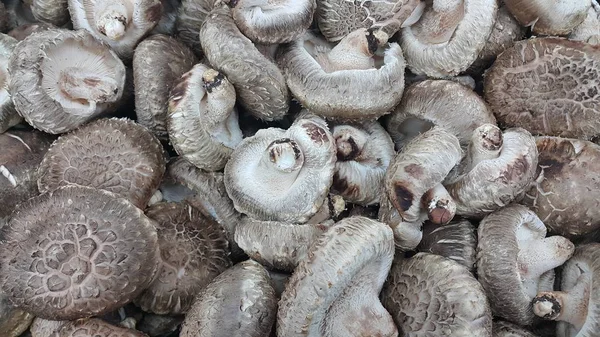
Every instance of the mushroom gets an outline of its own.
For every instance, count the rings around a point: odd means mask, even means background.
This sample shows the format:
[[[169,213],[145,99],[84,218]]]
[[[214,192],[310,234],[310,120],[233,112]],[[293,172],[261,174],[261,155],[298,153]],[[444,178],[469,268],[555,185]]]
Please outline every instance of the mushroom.
[[[10,75],[8,72],[8,67],[9,59],[18,41],[8,35],[0,33],[0,134],[12,127],[18,124],[22,121],[22,117],[18,115],[18,114],[14,107],[9,90]]]
[[[386,116],[385,127],[393,139],[397,149],[400,150],[417,135],[428,130],[437,125],[454,134],[459,140],[462,147],[466,148],[472,136],[474,130],[482,124],[496,124],[495,118],[483,99],[469,88],[453,81],[445,80],[425,80],[408,86],[405,91],[401,102],[390,115]]]
[[[199,39],[199,35],[198,33],[207,16],[215,6],[215,4],[220,4],[223,0],[181,0],[181,4],[178,13],[176,21],[177,36],[180,40],[188,45],[199,56],[203,53]]]
[[[69,9],[74,29],[88,31],[97,39],[106,43],[121,57],[127,60],[131,58],[136,46],[157,24],[162,17],[163,6],[160,0],[68,0]]]
[[[174,38],[166,35],[157,34],[144,39],[136,48],[133,57],[134,84],[135,90],[135,108],[138,123],[146,127],[160,138],[167,138],[167,110],[170,90],[175,87],[175,83],[181,76],[192,68],[197,61],[192,51],[185,45]]]
[[[275,321],[277,304],[277,298],[272,282],[268,273],[260,264],[252,260],[247,260],[230,268],[215,278],[204,290],[199,293],[192,307],[186,316],[181,329],[180,337],[229,337],[234,335],[252,337],[263,337],[268,335]]]
[[[423,232],[423,237],[417,248],[419,252],[431,253],[446,257],[459,263],[466,267],[469,271],[474,272],[476,260],[477,234],[476,227],[467,220],[463,219],[454,220],[447,224],[440,226],[428,221],[424,223],[422,230]]]
[[[492,336],[495,337],[536,337],[538,336],[529,331],[515,324],[505,321],[498,320],[498,321],[493,322]]]
[[[144,311],[159,314],[182,314],[187,312],[191,306],[195,295],[206,286],[218,275],[230,266],[228,243],[223,228],[213,220],[207,217],[186,203],[158,203],[146,209],[146,215],[157,223],[158,242],[160,249],[160,264],[156,280],[134,301]]]
[[[31,10],[31,0],[24,1],[22,0],[3,0],[2,2],[5,6],[8,17],[8,21],[7,25],[9,30],[24,24],[34,23],[38,21],[34,16]],[[4,32],[5,28],[1,31]]]
[[[271,220],[298,223],[303,223],[316,213],[325,200],[333,179],[336,149],[333,138],[324,120],[311,114],[302,114],[288,130],[275,128],[261,129],[252,137],[245,138],[237,147],[232,154],[224,169],[224,180],[227,193],[232,200],[236,210],[258,220]]]
[[[120,307],[137,297],[143,289],[150,285],[157,270],[159,254],[156,230],[152,221],[130,202],[109,192],[88,187],[68,186],[39,196],[22,203],[14,213],[8,224],[0,230],[0,270],[0,287],[12,304],[39,317],[52,320],[69,320],[107,313]]]
[[[589,69],[594,69],[600,62],[600,51],[589,44],[557,38],[531,38],[517,43],[500,55],[486,73],[484,84],[485,98],[502,127],[522,127],[535,135],[559,136],[586,139],[600,134],[600,121],[597,117],[600,110],[600,93],[596,87],[596,74]]]
[[[25,311],[12,307],[3,294],[0,294],[0,329],[3,337],[18,337],[29,328],[34,318],[33,315]]]
[[[558,236],[546,237],[546,227],[534,213],[522,205],[512,204],[488,215],[482,220],[478,228],[477,269],[479,280],[487,294],[494,316],[505,319],[520,325],[531,325],[534,321],[534,315],[531,302],[538,292],[552,290],[554,281],[554,268],[559,267],[570,258],[574,250],[574,245],[564,237]]]
[[[277,321],[277,335],[289,337],[312,336],[371,336],[394,337],[398,335],[398,331],[390,315],[380,303],[378,296],[391,266],[394,254],[394,242],[392,230],[384,224],[364,217],[353,217],[343,219],[317,238],[307,253],[307,258],[302,260],[289,280],[279,302]]]
[[[234,87],[223,74],[199,62],[174,84],[168,103],[167,127],[170,140],[178,154],[185,158],[198,168],[211,171],[223,169],[235,147],[242,141],[243,135],[239,125],[237,108],[235,108],[236,94]]]
[[[67,0],[23,0],[26,2],[30,2],[30,6],[32,14],[37,20],[55,25],[56,26],[62,26],[66,24],[70,21],[70,17],[69,13]]]
[[[136,330],[112,325],[100,319],[94,318],[88,319],[81,319],[69,322],[62,326],[58,333],[60,337],[76,337],[83,336],[106,337],[147,337],[147,335]]]
[[[161,337],[168,336],[172,333],[176,331],[183,321],[185,316],[180,315],[176,316],[156,315],[146,313],[138,324],[136,328],[141,331],[147,334],[151,337]]]
[[[240,32],[233,19],[231,9],[223,4],[215,7],[207,17],[200,30],[200,42],[208,62],[217,70],[223,73],[234,86],[240,103],[249,113],[258,118],[268,121],[278,120],[282,119],[289,109],[289,95],[284,76],[274,63],[257,50],[251,41]],[[233,54],[231,50],[237,50]]]
[[[162,15],[159,21],[150,33],[150,35],[157,34],[163,34],[168,35],[175,36],[177,32],[176,29],[176,22],[180,6],[181,6],[181,0],[161,0],[162,6],[163,6]]]
[[[497,0],[434,0],[425,2],[426,6],[422,15],[416,23],[408,27],[403,28],[401,32],[401,45],[406,57],[407,65],[414,74],[425,74],[431,77],[440,78],[457,75],[467,69],[477,58],[479,54],[483,49],[492,31],[497,13]]]
[[[583,22],[574,28],[571,32],[568,37],[570,40],[581,41],[594,45],[600,44],[600,5],[597,0],[593,0],[592,5],[588,10],[586,17]]]
[[[398,327],[405,336],[417,337],[436,336],[470,336],[491,337],[492,323],[492,315],[489,304],[484,291],[480,284],[466,267],[454,261],[438,255],[425,253],[418,253],[411,258],[401,261],[395,261],[382,291],[382,302],[385,308],[389,311]]]
[[[316,9],[317,5],[315,0],[228,0],[228,4],[232,9],[232,15],[236,25],[243,34],[255,43],[268,44],[288,43],[295,40],[304,34],[311,24],[313,20],[313,15]]]
[[[166,162],[161,143],[147,129],[130,120],[113,118],[111,119],[100,119],[70,133],[63,135],[53,144],[46,154],[38,169],[38,187],[41,193],[53,190],[61,186],[70,185],[88,186],[109,191],[129,200],[140,209],[144,209],[159,185],[166,168]]]
[[[458,169],[457,175],[450,175],[444,183],[445,188],[456,203],[456,214],[467,217],[480,218],[512,202],[522,193],[528,190],[536,175],[538,160],[538,152],[534,137],[528,132],[521,128],[512,128],[502,132],[496,125],[484,124],[477,128],[473,134],[466,158],[462,162]]]
[[[405,63],[402,51],[397,43],[387,43],[388,36],[380,30],[376,32],[362,28],[354,31],[332,48],[326,41],[312,33],[307,33],[301,38],[280,48],[277,58],[277,62],[285,77],[290,90],[295,98],[306,108],[312,112],[332,120],[347,121],[373,120],[387,113],[400,102],[404,86],[404,77]],[[375,65],[374,57],[378,48],[384,46],[383,65]]]
[[[600,258],[600,244],[594,243],[578,246],[573,255],[563,266],[560,291],[540,291],[533,300],[533,310],[536,315],[545,319],[558,321],[556,332],[559,337],[565,336],[590,337],[596,335],[600,329],[600,315],[597,310],[600,269],[598,262]]]
[[[33,33],[38,32],[45,31],[51,29],[57,29],[54,25],[47,23],[39,22],[35,22],[37,23],[24,24],[14,28],[8,32],[8,35],[19,41],[23,40]]]
[[[570,32],[585,19],[588,10],[591,6],[592,0],[569,0],[565,1],[559,0],[503,0],[506,6],[519,22],[522,26],[531,27],[534,34],[547,35],[566,35]]]
[[[36,317],[33,321],[29,329],[32,337],[56,337],[63,325],[69,322],[67,321],[58,321],[48,320]]]
[[[21,116],[34,127],[48,133],[58,134],[72,130],[94,118],[112,111],[119,104],[124,91],[126,71],[122,62],[112,50],[85,31],[72,31],[61,29],[52,29],[31,35],[17,45],[9,62],[9,71],[11,78],[9,87],[15,107]]]
[[[337,159],[331,192],[342,196],[346,201],[365,206],[379,203],[380,193],[383,186],[383,178],[388,167],[395,154],[393,142],[383,127],[376,121],[357,124],[340,124],[333,126],[332,133],[336,143],[337,151]]]
[[[399,214],[398,210],[394,207],[384,191],[381,196],[380,205],[378,212],[378,219],[379,221],[387,224],[393,231],[395,242],[395,247],[401,251],[410,251],[416,248],[422,239],[423,234],[422,229],[423,222],[426,220],[426,216],[423,212],[417,221],[411,222],[403,221],[402,217]]]

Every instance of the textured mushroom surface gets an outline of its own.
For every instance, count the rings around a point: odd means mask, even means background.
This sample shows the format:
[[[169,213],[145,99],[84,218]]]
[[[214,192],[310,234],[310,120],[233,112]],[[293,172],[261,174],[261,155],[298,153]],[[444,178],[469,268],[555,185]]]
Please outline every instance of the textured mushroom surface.
[[[38,32],[56,28],[54,25],[46,23],[40,22],[35,23],[21,25],[10,30],[7,34],[12,37],[19,41],[23,40],[30,35],[36,32]]]
[[[62,326],[69,322],[67,321],[60,321],[48,320],[36,317],[33,321],[29,329],[32,337],[56,337]]]
[[[466,267],[454,261],[441,256],[425,253],[418,253],[413,257],[394,263],[382,292],[382,302],[384,306],[390,313],[404,336],[413,337],[446,336],[467,337],[472,336],[491,337],[492,323],[492,315],[489,304],[484,291],[479,283]]]
[[[8,72],[9,60],[14,48],[18,41],[15,39],[5,34],[0,34],[0,133],[3,133],[11,127],[21,122],[22,118],[17,112],[14,107],[9,90],[10,76]]]
[[[86,187],[64,187],[29,200],[20,205],[7,225],[1,229],[0,258],[0,287],[14,305],[42,318],[54,320],[69,320],[107,313],[120,307],[132,300],[151,282],[157,270],[159,254],[156,230],[151,220],[131,203],[109,192]]]
[[[7,300],[3,294],[0,294],[0,329],[3,337],[18,337],[29,328],[34,318],[32,314],[17,308],[14,308]]]
[[[83,319],[69,322],[62,326],[58,333],[58,337],[78,337],[83,336],[106,337],[147,337],[147,335],[141,332],[134,330],[112,325],[100,319],[94,318],[89,319]]]
[[[390,201],[389,197],[384,192],[381,197],[377,217],[378,220],[388,225],[393,231],[395,242],[395,247],[401,251],[409,251],[415,249],[422,239],[423,234],[422,229],[423,222],[426,220],[426,215],[422,214],[416,221],[408,222],[403,220],[398,211]]]
[[[25,2],[30,2],[30,8],[33,15],[36,19],[42,22],[46,22],[57,26],[61,26],[66,24],[70,21],[70,17],[68,9],[68,5],[67,0],[28,0]]]
[[[112,111],[120,101],[124,91],[126,71],[124,65],[114,52],[85,31],[72,31],[61,29],[51,29],[31,35],[16,46],[9,64],[11,79],[9,87],[15,107],[20,115],[31,125],[45,132],[57,134],[72,130],[98,116]]]
[[[474,271],[476,260],[477,234],[476,227],[467,220],[459,219],[451,222],[445,225],[439,226],[428,221],[423,224],[423,236],[416,251],[436,254],[453,260],[466,267],[471,271]]]
[[[277,304],[277,298],[272,282],[268,273],[259,263],[252,260],[248,260],[238,264],[219,275],[198,295],[192,307],[186,316],[181,329],[180,337],[263,337],[268,335],[275,321]]]
[[[188,311],[196,294],[207,285],[218,275],[230,266],[228,242],[223,229],[220,225],[185,203],[158,203],[146,209],[146,215],[157,223],[158,242],[160,249],[160,264],[156,279],[135,302],[145,311],[160,314],[182,314]]]
[[[220,0],[181,0],[181,5],[180,5],[176,22],[177,35],[180,40],[192,48],[197,55],[201,55],[203,52],[200,44],[198,32],[206,18],[215,5]]]
[[[592,0],[592,6],[588,10],[586,17],[583,22],[574,28],[568,37],[571,40],[582,41],[594,45],[600,44],[600,5],[596,0]]]
[[[522,25],[527,27],[531,26],[533,33],[544,35],[566,35],[570,32],[585,19],[588,10],[591,6],[592,0],[513,0],[503,0],[506,6],[519,22]]]
[[[177,330],[183,321],[185,316],[179,315],[175,316],[163,315],[157,315],[153,314],[145,313],[141,319],[136,326],[136,329],[143,332],[147,334],[151,337],[156,337],[167,336],[171,333]]]
[[[364,217],[352,217],[343,219],[320,236],[310,248],[306,259],[302,260],[289,280],[279,303],[277,319],[277,335],[289,337],[302,336],[371,336],[394,337],[398,335],[398,331],[391,317],[381,304],[378,297],[386,277],[390,269],[394,253],[394,241],[391,229],[384,224]]]

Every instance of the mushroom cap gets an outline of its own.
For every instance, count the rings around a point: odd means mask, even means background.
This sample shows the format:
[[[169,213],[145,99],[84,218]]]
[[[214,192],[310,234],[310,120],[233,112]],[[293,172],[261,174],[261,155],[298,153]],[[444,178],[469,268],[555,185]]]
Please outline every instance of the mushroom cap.
[[[199,56],[203,55],[198,33],[207,16],[210,12],[220,0],[181,0],[176,21],[177,38],[189,46]]]
[[[592,5],[588,10],[586,17],[583,22],[574,28],[571,32],[568,37],[569,40],[582,41],[594,45],[600,44],[600,4],[596,1],[592,1]]]
[[[52,24],[56,26],[62,26],[66,24],[70,21],[70,17],[68,9],[68,5],[67,0],[31,0],[31,6],[30,6],[33,16],[38,20],[42,22],[46,22]]]
[[[325,40],[312,33],[308,32],[302,37],[288,44],[281,46],[276,57],[277,62],[285,77],[288,86],[294,97],[306,108],[312,112],[328,119],[339,121],[350,121],[373,120],[390,112],[401,100],[404,87],[404,80],[405,62],[402,50],[397,43],[390,43],[385,49],[383,57],[383,64],[380,68],[340,70],[327,73],[317,61],[309,49],[314,49],[317,45],[325,52],[330,48]]]
[[[411,222],[407,222],[403,220],[398,211],[393,205],[387,196],[384,191],[381,196],[377,219],[381,222],[385,223],[393,230],[395,243],[396,248],[401,251],[410,251],[415,249],[419,244],[422,239],[423,234],[422,229],[422,225],[427,217],[424,213],[417,221]]]
[[[110,324],[100,319],[94,318],[89,319],[81,319],[69,322],[62,326],[58,334],[59,337],[76,337],[83,336],[106,337],[145,337],[149,336],[136,330],[121,327]]]
[[[214,8],[207,17],[200,30],[200,41],[207,60],[215,69],[223,73],[235,87],[239,102],[249,113],[258,118],[268,121],[278,120],[282,119],[289,109],[289,95],[284,76],[275,64],[261,53],[248,38],[241,33],[234,22],[230,8],[223,4]],[[237,50],[233,54],[231,50]]]
[[[36,32],[39,32],[51,29],[56,29],[57,27],[51,24],[42,22],[35,22],[37,23],[24,24],[16,27],[9,31],[7,34],[12,37],[19,41],[22,41],[30,35]]]
[[[37,317],[34,318],[29,330],[32,337],[56,337],[62,326],[69,322],[67,321],[58,321],[48,320]]]
[[[175,86],[175,81],[192,68],[197,61],[191,49],[181,42],[170,36],[159,34],[155,34],[145,39],[136,47],[133,57],[133,62],[135,97],[135,109],[138,123],[146,127],[158,137],[167,138],[167,109],[170,90]]]
[[[394,254],[394,242],[392,230],[385,224],[363,217],[350,217],[342,220],[318,237],[308,251],[307,258],[302,260],[289,280],[279,302],[277,321],[277,335],[289,337],[304,336],[321,336],[325,337],[347,335],[351,331],[358,335],[362,333],[382,336],[397,336],[397,330],[391,318],[379,301],[378,296],[391,266]]]
[[[85,187],[68,186],[35,197],[20,205],[7,225],[0,230],[0,287],[14,305],[39,317],[52,320],[69,320],[103,314],[119,308],[139,295],[152,281],[157,270],[159,254],[156,230],[152,221],[130,202],[106,191]]]
[[[415,337],[438,336],[472,336],[491,337],[492,323],[492,314],[483,288],[467,268],[457,262],[438,255],[425,253],[417,253],[416,255],[403,261],[394,263],[382,292],[382,303],[392,316],[399,328],[407,336]]]
[[[189,310],[196,294],[207,285],[218,275],[230,266],[228,242],[223,229],[219,224],[185,203],[158,203],[146,209],[146,215],[157,223],[158,242],[160,249],[160,264],[156,279],[135,301],[144,311],[159,314],[183,314]]]
[[[510,127],[523,127],[535,135],[560,136],[587,139],[600,133],[600,120],[597,115],[600,110],[600,93],[596,87],[596,74],[594,69],[600,68],[600,50],[586,43],[557,38],[532,38],[519,42],[499,55],[492,67],[487,70],[484,82],[485,98],[501,126]]]
[[[3,294],[0,294],[0,330],[3,334],[4,337],[17,337],[19,336],[28,329],[34,319],[34,315],[20,309],[13,307],[7,300]]]
[[[18,41],[10,36],[5,34],[0,34],[0,134],[22,121],[22,117],[18,115],[18,114],[14,107],[9,90],[10,76],[8,70],[9,60]]]
[[[570,32],[585,19],[588,10],[591,6],[592,0],[563,1],[533,0],[504,0],[505,5],[519,22],[523,26],[527,27],[531,26],[534,34],[549,35],[566,35]]]
[[[428,221],[423,224],[423,237],[416,251],[436,254],[450,259],[455,261],[469,269],[469,271],[474,272],[476,260],[477,236],[477,232],[476,227],[467,220],[463,219],[459,219],[451,222],[445,225],[437,225]]]
[[[498,320],[493,323],[493,337],[536,337],[538,336],[520,326],[506,321],[502,321]]]
[[[32,126],[45,132],[55,134],[70,131],[100,115],[112,111],[120,101],[124,91],[126,70],[122,62],[111,49],[84,30],[74,31],[62,29],[51,29],[30,35],[16,46],[9,63],[9,71],[11,78],[9,89],[16,109],[23,118]],[[74,95],[81,96],[76,99],[69,98],[64,89],[67,85]],[[97,88],[98,83],[105,84]]]
[[[475,129],[485,123],[496,124],[496,119],[482,98],[469,88],[453,81],[445,80],[425,80],[408,86],[404,92],[402,100],[390,115],[386,117],[385,127],[396,144],[397,149],[401,149],[407,143],[418,134],[425,131],[434,126],[439,126],[453,133],[459,140],[462,147],[466,148]]]
[[[263,337],[268,335],[276,319],[277,298],[272,282],[268,273],[259,263],[252,260],[248,260],[237,264],[219,275],[198,295],[192,307],[186,316],[181,329],[180,337],[228,337],[236,335],[251,337]]]

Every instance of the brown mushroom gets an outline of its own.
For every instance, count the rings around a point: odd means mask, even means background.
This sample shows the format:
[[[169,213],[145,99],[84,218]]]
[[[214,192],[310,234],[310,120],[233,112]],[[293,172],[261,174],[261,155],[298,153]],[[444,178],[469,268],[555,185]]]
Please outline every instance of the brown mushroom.
[[[27,312],[13,307],[8,301],[3,294],[0,294],[0,329],[3,337],[18,337],[29,328],[35,316]]]
[[[33,321],[29,329],[32,337],[56,337],[62,326],[69,322],[67,321],[58,321],[48,320],[36,317]]]
[[[177,35],[180,40],[188,45],[199,56],[201,56],[203,52],[201,46],[198,33],[208,14],[215,6],[215,4],[220,4],[222,0],[181,0],[181,4],[177,16],[176,23]]]
[[[565,1],[561,0],[503,0],[506,6],[519,22],[521,25],[532,28],[533,33],[544,35],[566,35],[570,32],[585,19],[588,10],[591,6],[592,0],[569,0]]]
[[[492,337],[536,337],[538,336],[520,326],[509,322],[505,321],[498,320],[493,323],[493,327],[492,331],[493,333]]]
[[[462,219],[454,220],[447,224],[440,226],[428,221],[425,222],[422,229],[423,233],[423,237],[416,250],[420,252],[431,253],[446,257],[461,264],[473,272],[475,268],[476,259],[477,237],[477,232],[476,227],[467,220]]]
[[[147,335],[136,330],[112,325],[100,319],[94,318],[89,319],[84,319],[68,322],[62,326],[58,333],[58,337],[78,337],[83,336],[106,337],[147,337]]]
[[[12,127],[18,124],[22,121],[22,117],[17,112],[14,107],[9,90],[10,76],[8,72],[9,60],[18,41],[8,35],[2,34],[0,32],[0,134]]]

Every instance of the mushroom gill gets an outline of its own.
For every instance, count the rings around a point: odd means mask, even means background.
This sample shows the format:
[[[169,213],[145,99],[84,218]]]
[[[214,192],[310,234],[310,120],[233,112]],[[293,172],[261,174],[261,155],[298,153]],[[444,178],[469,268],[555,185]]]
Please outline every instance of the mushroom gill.
[[[422,252],[436,254],[453,260],[466,267],[469,271],[474,272],[476,260],[477,236],[477,228],[467,220],[463,219],[454,220],[447,224],[441,226],[428,221],[425,222],[422,229],[423,233],[423,237],[416,250]]]
[[[315,336],[329,337],[336,336],[371,336],[394,337],[398,336],[398,331],[390,315],[380,303],[378,296],[391,266],[394,254],[394,241],[391,229],[384,224],[364,217],[352,217],[341,220],[317,238],[309,250],[306,259],[302,260],[289,280],[279,303],[277,319],[277,335],[286,337]]]
[[[0,33],[0,134],[12,127],[18,124],[22,121],[22,117],[16,111],[9,91],[10,75],[8,71],[9,60],[18,41],[8,35]]]
[[[98,318],[90,318],[88,319],[81,319],[69,322],[63,325],[58,332],[58,336],[63,337],[78,337],[83,336],[106,337],[147,337],[147,335],[139,331],[110,324]]]
[[[566,35],[570,32],[585,19],[588,10],[591,6],[592,0],[504,0],[505,5],[519,22],[522,26],[531,27],[534,34],[547,35]]]

